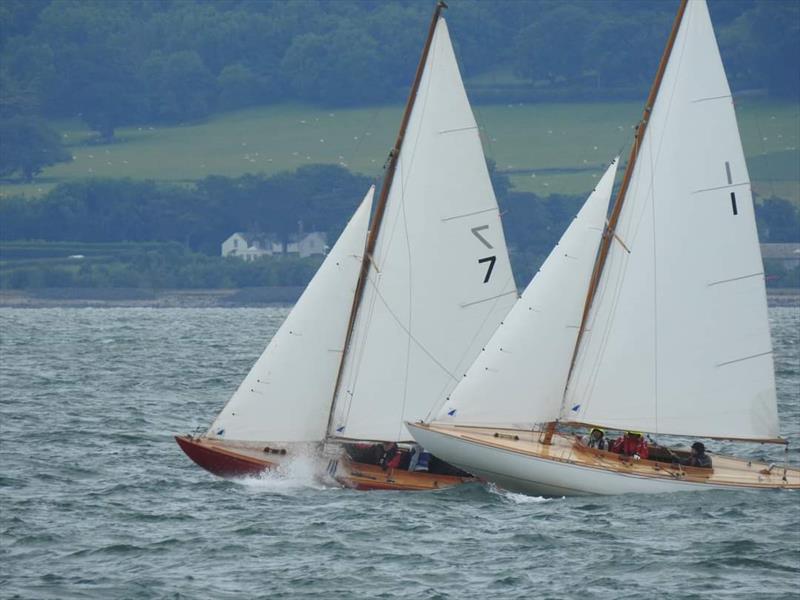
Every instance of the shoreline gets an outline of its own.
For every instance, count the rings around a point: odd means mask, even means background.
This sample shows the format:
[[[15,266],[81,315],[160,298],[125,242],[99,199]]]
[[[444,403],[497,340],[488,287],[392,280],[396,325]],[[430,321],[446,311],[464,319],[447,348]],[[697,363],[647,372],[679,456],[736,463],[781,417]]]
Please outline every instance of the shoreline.
[[[33,290],[0,290],[0,308],[157,308],[227,308],[260,307],[274,305],[293,305],[304,291],[304,286],[265,287],[217,289],[175,289],[153,290],[134,288],[44,288]],[[769,307],[777,306],[800,307],[800,288],[776,288],[766,290]]]
[[[293,305],[304,291],[304,286],[277,286],[272,287],[237,288],[223,289],[167,289],[159,290],[131,288],[46,288],[31,290],[0,290],[0,307],[7,308],[117,308],[121,307],[160,308],[224,308],[257,307],[273,305]]]

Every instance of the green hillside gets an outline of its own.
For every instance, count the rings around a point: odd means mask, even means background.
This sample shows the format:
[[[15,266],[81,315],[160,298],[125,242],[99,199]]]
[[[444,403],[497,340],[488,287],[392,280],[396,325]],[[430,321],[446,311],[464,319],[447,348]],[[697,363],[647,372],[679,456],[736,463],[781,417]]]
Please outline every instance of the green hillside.
[[[56,123],[75,160],[45,169],[36,183],[24,185],[4,180],[0,186],[0,195],[40,194],[58,183],[88,177],[122,177],[187,182],[213,175],[237,176],[248,172],[269,174],[312,163],[339,163],[356,172],[378,177],[399,123],[402,107],[396,106],[338,110],[328,110],[298,105],[288,105],[257,108],[222,114],[203,122],[169,127],[138,127],[119,130],[116,144],[91,144],[90,132],[77,121]],[[613,102],[605,103],[487,105],[474,107],[481,128],[487,156],[497,162],[498,170],[508,173],[517,189],[543,194],[587,194],[606,163],[617,153],[626,155],[633,128],[641,112],[641,102]],[[763,197],[777,195],[800,203],[800,104],[778,103],[746,98],[737,102],[741,132],[756,192]]]

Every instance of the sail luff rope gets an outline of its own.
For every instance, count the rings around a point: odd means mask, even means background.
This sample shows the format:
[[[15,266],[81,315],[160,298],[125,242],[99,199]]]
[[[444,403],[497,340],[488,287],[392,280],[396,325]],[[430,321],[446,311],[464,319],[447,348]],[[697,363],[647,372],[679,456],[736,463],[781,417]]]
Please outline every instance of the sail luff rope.
[[[620,188],[610,217],[602,237],[600,246],[590,282],[581,322],[576,341],[565,387],[563,403],[566,399],[566,390],[571,379],[588,318],[604,267],[632,176],[655,101],[658,95],[665,70],[670,58],[676,37],[684,15],[688,0],[682,0],[678,11],[652,86],[646,102],[642,117],[637,127],[622,184]]]
[[[420,346],[427,355],[432,356],[411,333],[412,324],[413,296],[412,286],[413,278],[412,272],[413,264],[411,253],[411,247],[406,210],[406,185],[413,172],[419,141],[422,136],[421,126],[416,133],[416,137],[413,141],[413,150],[407,160],[408,167],[403,169],[398,180],[400,188],[400,210],[402,214],[402,226],[405,237],[408,263],[408,314],[407,327],[404,327],[398,318],[393,312],[381,294],[381,299],[387,310],[407,334],[406,355],[401,411],[401,417],[397,437],[399,438],[403,430],[403,416],[406,408],[411,357],[412,341]],[[421,122],[424,116],[429,98],[429,92],[433,79],[432,75],[436,57],[434,52],[433,56],[427,55],[426,66],[430,74],[424,92],[422,103],[419,107]],[[415,107],[420,94],[419,88],[415,98]],[[375,292],[379,295],[379,291],[375,285]],[[443,367],[434,359],[438,366]]]
[[[374,213],[370,230],[367,240],[361,268],[358,278],[343,348],[342,356],[333,391],[326,432],[326,440],[330,435],[330,430],[336,409],[336,400],[340,388],[342,376],[352,337],[354,324],[358,313],[366,284],[373,253],[381,226],[401,149],[433,38],[437,24],[443,9],[447,8],[447,4],[443,0],[439,0],[434,11],[429,27],[425,45],[419,61],[412,86],[395,143],[389,155],[389,162],[381,188],[379,200]]]
[[[612,316],[607,322],[595,365],[592,370],[593,374],[590,378],[591,382],[588,390],[593,390],[596,383],[596,378],[601,367],[601,358],[607,346],[613,327],[614,316]],[[651,177],[646,188],[646,193],[653,195],[655,190],[654,173],[654,166],[661,155],[664,138],[660,139],[658,147],[653,152],[650,135],[647,138],[649,153]],[[645,210],[643,206],[638,217],[632,215],[627,234],[628,243],[633,243],[638,237],[640,228],[643,224],[643,214]],[[627,267],[622,267],[622,273],[618,278],[612,301],[612,314],[616,316],[616,308],[623,288],[624,272]],[[673,48],[672,61],[677,54],[677,68],[680,69],[684,55],[686,40],[684,40],[684,45],[679,48]],[[629,187],[628,191],[636,195],[645,184],[637,180],[630,185],[635,187]],[[675,89],[673,89],[666,104],[665,113],[669,114],[672,110]],[[589,408],[591,392],[587,390],[586,397],[582,404],[585,410]],[[630,250],[614,231],[613,236],[625,249],[629,255]],[[634,143],[639,143],[640,152],[645,141],[635,139]],[[599,292],[601,300],[606,291],[603,290]],[[655,205],[653,200],[653,211],[655,211]],[[657,425],[655,433],[659,433]],[[654,298],[654,304],[658,299]],[[655,272],[655,260],[654,267]]]

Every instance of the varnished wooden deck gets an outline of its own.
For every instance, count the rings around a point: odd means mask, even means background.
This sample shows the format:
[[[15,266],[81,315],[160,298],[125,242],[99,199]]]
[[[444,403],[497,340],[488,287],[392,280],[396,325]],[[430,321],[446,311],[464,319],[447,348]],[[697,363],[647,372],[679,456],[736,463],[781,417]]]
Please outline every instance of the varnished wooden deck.
[[[347,487],[363,490],[393,490],[420,491],[441,489],[475,480],[471,478],[422,472],[412,472],[400,469],[389,469],[385,471],[380,466],[342,460],[342,475],[336,478]]]
[[[784,464],[777,461],[771,471],[768,464],[712,453],[713,469],[694,468],[649,460],[637,460],[610,452],[587,448],[573,436],[558,433],[554,435],[551,446],[541,443],[542,432],[521,431],[504,429],[460,426],[444,426],[432,424],[425,427],[431,430],[475,443],[533,457],[630,475],[708,484],[725,487],[800,489],[800,469],[787,468],[784,481]]]

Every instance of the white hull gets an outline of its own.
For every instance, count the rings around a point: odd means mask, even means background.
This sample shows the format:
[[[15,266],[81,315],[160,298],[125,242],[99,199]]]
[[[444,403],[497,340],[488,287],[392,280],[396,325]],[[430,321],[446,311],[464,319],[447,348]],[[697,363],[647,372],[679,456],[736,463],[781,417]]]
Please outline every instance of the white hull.
[[[444,460],[474,475],[511,491],[534,495],[550,496],[609,495],[636,493],[648,494],[689,491],[705,491],[711,489],[727,489],[797,487],[796,472],[791,475],[792,485],[780,485],[780,475],[777,471],[762,484],[750,485],[732,482],[694,481],[681,480],[668,476],[665,471],[657,475],[643,473],[644,469],[631,468],[629,473],[579,464],[560,450],[551,457],[539,457],[498,444],[485,443],[475,437],[467,440],[461,433],[450,433],[442,428],[433,429],[423,426],[408,424],[411,433],[424,448]],[[764,465],[753,465],[757,468]]]

